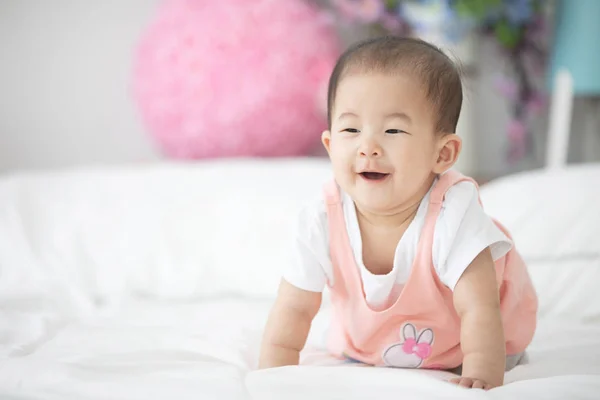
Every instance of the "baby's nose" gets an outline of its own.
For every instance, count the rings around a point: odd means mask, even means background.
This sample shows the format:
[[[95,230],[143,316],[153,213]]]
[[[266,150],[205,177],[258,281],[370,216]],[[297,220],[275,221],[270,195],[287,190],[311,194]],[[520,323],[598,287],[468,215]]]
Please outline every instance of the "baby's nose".
[[[381,156],[382,152],[381,146],[375,140],[371,139],[366,139],[362,144],[360,148],[360,156],[365,157],[377,157]]]

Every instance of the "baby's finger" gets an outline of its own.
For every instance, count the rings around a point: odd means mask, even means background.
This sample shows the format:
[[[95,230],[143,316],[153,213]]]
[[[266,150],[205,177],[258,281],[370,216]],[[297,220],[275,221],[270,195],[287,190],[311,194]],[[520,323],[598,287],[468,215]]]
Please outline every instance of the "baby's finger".
[[[467,378],[453,378],[449,380],[450,383],[454,383],[455,385],[464,386],[463,381]]]
[[[487,384],[483,381],[479,380],[475,380],[473,383],[472,388],[479,389],[484,389],[486,385]]]
[[[461,378],[458,384],[459,384],[459,386],[467,388],[471,388],[473,384],[473,380],[469,378]]]
[[[465,388],[471,388],[474,382],[474,380],[470,378],[469,378],[460,377],[449,380],[449,382]]]

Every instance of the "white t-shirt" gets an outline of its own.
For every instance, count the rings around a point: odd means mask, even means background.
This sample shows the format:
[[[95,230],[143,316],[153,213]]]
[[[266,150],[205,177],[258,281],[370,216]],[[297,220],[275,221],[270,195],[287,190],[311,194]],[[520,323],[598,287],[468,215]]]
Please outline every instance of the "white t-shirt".
[[[513,247],[511,242],[484,211],[478,201],[478,193],[474,183],[463,181],[451,187],[447,192],[435,227],[432,254],[433,263],[441,282],[452,290],[465,270],[479,253],[486,248],[490,247],[494,261],[505,255]],[[295,236],[290,253],[291,259],[284,269],[283,278],[292,285],[308,291],[322,292],[327,282],[333,285],[333,270],[330,257],[327,211],[324,199],[319,199],[303,209],[298,216]],[[403,285],[409,276],[417,250],[418,243],[425,220],[431,189],[423,199],[413,220],[404,233],[397,246],[391,272],[384,275],[375,275],[368,271],[363,263],[361,235],[354,203],[346,193],[341,193],[345,222],[350,243],[362,280],[367,303],[374,308],[388,302],[395,284]]]

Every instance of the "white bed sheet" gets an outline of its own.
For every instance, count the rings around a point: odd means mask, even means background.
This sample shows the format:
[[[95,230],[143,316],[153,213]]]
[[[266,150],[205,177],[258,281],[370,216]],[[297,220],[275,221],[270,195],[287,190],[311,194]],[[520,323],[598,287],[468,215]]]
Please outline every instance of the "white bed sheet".
[[[593,211],[600,200],[600,165],[550,172],[539,171],[494,182],[482,193],[487,210],[507,224],[526,259],[540,298],[540,326],[530,350],[530,362],[506,374],[507,385],[488,392],[460,389],[443,381],[448,373],[369,368],[339,362],[322,351],[328,311],[318,314],[300,367],[255,371],[262,328],[287,254],[284,246],[293,234],[288,217],[329,179],[330,166],[323,162],[304,160],[272,161],[245,160],[190,165],[160,165],[127,169],[60,172],[0,178],[0,400],[228,399],[235,400],[417,398],[424,400],[443,398],[504,399],[600,399],[600,298],[597,286],[600,268],[600,221]]]
[[[122,305],[115,314],[76,322],[50,324],[41,338],[14,351],[0,362],[0,399],[13,399],[149,400],[158,399],[367,399],[376,395],[388,397],[430,399],[446,398],[509,399],[529,397],[536,399],[600,399],[600,325],[571,325],[543,321],[529,350],[530,362],[506,374],[507,385],[488,392],[461,389],[442,381],[450,375],[442,372],[429,372],[367,367],[342,363],[328,356],[321,350],[328,316],[327,307],[319,314],[313,326],[306,351],[302,354],[302,366],[255,371],[261,333],[269,308],[269,302],[230,297],[198,302],[176,303],[147,300],[131,300]]]

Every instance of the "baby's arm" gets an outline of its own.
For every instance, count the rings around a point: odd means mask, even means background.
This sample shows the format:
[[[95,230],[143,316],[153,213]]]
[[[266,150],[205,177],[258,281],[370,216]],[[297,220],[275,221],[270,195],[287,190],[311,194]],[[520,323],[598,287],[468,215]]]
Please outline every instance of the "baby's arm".
[[[269,368],[290,365],[297,365],[299,361],[299,354],[306,342],[312,321],[320,308],[322,293],[301,290],[282,279],[277,298],[269,316],[264,332],[259,363],[259,368]]]
[[[464,356],[463,362],[462,377],[452,381],[463,386],[489,389],[503,384],[506,359],[504,334],[500,311],[499,294],[494,263],[488,247],[477,256],[465,271],[455,287],[453,298],[456,310],[461,319],[461,345]]]

